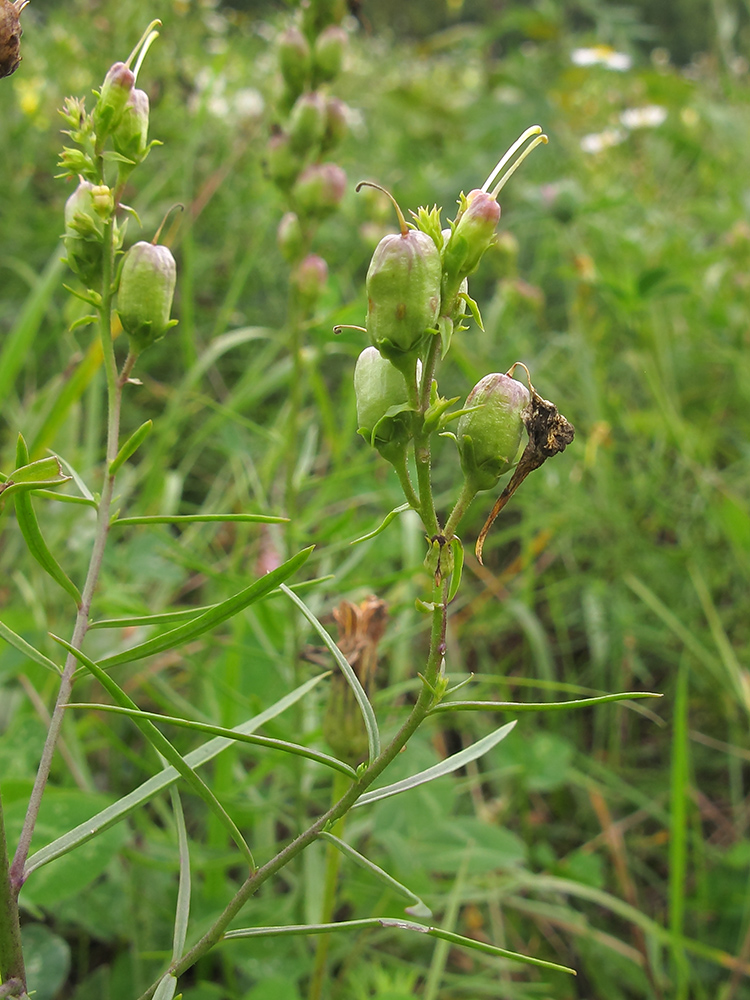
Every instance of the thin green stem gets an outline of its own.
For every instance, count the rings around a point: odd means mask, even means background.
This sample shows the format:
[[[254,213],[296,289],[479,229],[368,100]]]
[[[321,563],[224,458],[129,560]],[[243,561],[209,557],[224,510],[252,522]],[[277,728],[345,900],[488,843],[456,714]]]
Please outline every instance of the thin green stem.
[[[425,682],[409,715],[393,739],[333,806],[313,824],[246,880],[214,924],[192,948],[179,961],[172,964],[168,970],[172,975],[180,976],[220,941],[229,924],[247,902],[269,878],[285,867],[318,837],[319,833],[346,815],[360,797],[397,756],[426,717],[435,700],[433,692],[439,681],[445,652],[446,618],[447,611],[445,600],[447,589],[444,585],[434,589],[430,650],[424,673]],[[158,986],[158,979],[138,1000],[151,1000]]]
[[[392,461],[393,466],[398,478],[406,499],[410,506],[419,512],[421,509],[420,499],[412,483],[407,464],[406,453],[405,448],[396,461]]]
[[[329,842],[326,846],[326,862],[323,898],[320,917],[320,923],[328,923],[332,921],[335,910],[338,875],[341,859],[341,852]],[[308,993],[308,1000],[321,1000],[326,977],[330,939],[329,933],[318,936],[313,968]],[[346,791],[348,779],[342,774],[337,773],[334,779],[332,795],[334,805]],[[335,824],[331,831],[337,837],[342,838],[346,817],[342,816]]]
[[[448,519],[443,533],[449,542],[455,534],[459,524],[478,491],[469,481],[465,481],[462,490]]]
[[[25,982],[25,967],[21,942],[17,895],[12,889],[9,870],[9,859],[6,840],[1,795],[0,798],[0,980],[7,985],[9,980],[16,980],[21,984]]]

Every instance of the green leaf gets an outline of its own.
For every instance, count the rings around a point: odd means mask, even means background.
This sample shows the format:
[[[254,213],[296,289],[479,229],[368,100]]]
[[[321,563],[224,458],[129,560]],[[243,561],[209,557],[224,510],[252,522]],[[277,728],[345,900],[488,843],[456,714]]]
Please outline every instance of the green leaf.
[[[153,1000],[172,1000],[176,991],[177,983],[177,978],[167,972],[160,981],[153,995]]]
[[[376,718],[371,704],[358,678],[345,656],[315,616],[300,599],[289,588],[282,584],[280,588],[295,604],[311,624],[331,653],[341,669],[353,692],[362,713],[367,733],[369,758],[370,762],[380,754],[380,738]]]
[[[210,789],[188,764],[174,747],[152,722],[134,715],[134,721],[145,737],[158,753],[164,757],[177,770],[192,789],[209,807],[225,827],[250,866],[251,870],[255,870],[255,863],[250,850],[236,825]],[[100,666],[66,641],[53,635],[52,637],[89,669],[119,705],[135,710],[140,714],[136,704],[132,700]]]
[[[349,765],[323,752],[275,738],[238,733],[234,730],[219,726],[140,710],[122,706],[88,703],[71,703],[66,707],[88,709],[126,715],[131,717],[157,721],[196,731],[222,736],[235,741],[282,751],[306,758],[325,765],[344,774],[354,780],[358,773]]]
[[[53,671],[58,674],[62,674],[62,668],[56,664],[51,660],[3,623],[0,621],[0,638],[4,639],[22,653],[35,662]]]
[[[102,659],[99,664],[104,669],[123,663],[128,663],[141,658],[175,648],[201,635],[232,617],[248,606],[259,600],[273,590],[302,566],[313,550],[312,546],[301,551],[281,565],[225,601],[215,605],[190,621],[169,631],[119,653]]]
[[[177,962],[183,955],[188,927],[191,891],[191,879],[189,847],[183,809],[177,788],[171,787],[170,794],[178,837],[179,859],[179,879],[173,940],[172,961]]]
[[[574,708],[579,708],[611,702],[649,698],[662,698],[663,694],[651,692],[623,692],[587,698],[556,702],[532,703],[475,701],[466,701],[444,702],[430,710],[429,714],[453,711],[535,712],[546,711],[559,711]]]
[[[66,591],[73,597],[77,607],[80,607],[82,598],[78,589],[60,566],[48,548],[41,533],[29,494],[23,491],[16,494],[15,499],[16,518],[23,537],[31,554],[48,574]],[[28,451],[23,438],[19,433],[17,453],[19,467],[25,465],[28,460]]]
[[[484,328],[482,319],[478,304],[468,293],[460,293],[458,298],[462,300],[467,304],[472,315],[480,330],[484,333]]]
[[[149,419],[142,424],[139,428],[130,435],[120,448],[116,457],[110,464],[109,471],[110,475],[115,475],[127,459],[131,457],[151,431],[153,427],[153,421]]]
[[[464,561],[464,548],[459,538],[455,535],[451,540],[450,544],[453,552],[453,567],[447,600],[448,604],[453,600],[460,586]]]
[[[507,736],[516,724],[515,720],[484,737],[470,746],[427,769],[395,783],[366,792],[356,801],[353,808],[383,799],[418,786],[450,773],[485,754]]]
[[[42,487],[62,484],[69,481],[71,477],[64,475],[59,460],[55,457],[49,457],[23,466],[13,471],[8,477],[4,477],[0,490],[0,494],[5,500],[15,493],[25,490],[38,489]]]
[[[438,320],[438,328],[441,341],[441,360],[444,360],[450,348],[454,327],[453,321],[448,316],[440,316]]]
[[[405,911],[414,916],[427,919],[433,915],[422,899],[369,859],[361,854],[348,844],[331,834],[324,831],[318,836],[334,846],[343,854],[359,866],[372,873],[376,878],[398,894],[410,900],[413,904]]]
[[[162,791],[172,786],[179,778],[179,772],[173,767],[167,767],[119,800],[80,824],[35,853],[28,859],[24,871],[25,879],[33,871],[65,855],[111,828]],[[321,674],[304,683],[258,715],[237,726],[232,732],[249,734],[277,716],[301,699],[321,681],[325,675]],[[184,756],[185,763],[194,768],[200,767],[234,744],[234,740],[218,737]]]
[[[375,917],[329,923],[236,929],[225,933],[223,941],[257,937],[272,937],[302,935],[310,935],[368,928],[391,928],[416,932],[447,941],[453,944],[494,956],[506,958],[526,964],[576,975],[575,970],[567,967],[500,948],[494,945],[439,928],[423,925],[415,922],[393,918]]]
[[[409,503],[403,503],[389,512],[378,527],[372,531],[352,541],[350,544],[357,544],[375,537],[379,534],[400,514],[412,508]]]
[[[66,941],[43,924],[37,923],[25,923],[21,931],[29,994],[37,1000],[54,1000],[67,978],[71,963],[70,947]]]
[[[289,519],[281,516],[254,514],[195,514],[193,515],[149,515],[118,518],[112,522],[113,526],[141,525],[152,524],[172,524],[210,522],[248,522],[271,523],[287,523]]]

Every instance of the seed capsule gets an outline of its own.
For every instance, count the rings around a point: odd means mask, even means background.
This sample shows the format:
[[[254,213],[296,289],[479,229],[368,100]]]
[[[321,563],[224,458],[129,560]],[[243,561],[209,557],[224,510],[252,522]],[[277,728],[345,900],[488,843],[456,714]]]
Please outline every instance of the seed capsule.
[[[339,165],[329,163],[313,164],[304,169],[296,181],[292,192],[295,203],[301,215],[321,218],[327,216],[337,208],[343,198],[346,187],[346,175]]]
[[[142,90],[134,88],[130,93],[118,125],[113,134],[113,143],[117,152],[138,164],[144,159],[148,151],[149,105],[148,95]]]
[[[112,133],[119,123],[129,99],[135,83],[135,76],[128,66],[121,62],[117,62],[110,68],[105,77],[93,114],[94,129],[97,140],[97,145],[100,149],[106,137]]]
[[[0,0],[0,79],[14,73],[21,61],[20,50],[20,39],[23,33],[20,24],[20,15],[29,0]]]
[[[314,78],[315,84],[327,82],[336,78],[341,71],[345,51],[348,40],[347,32],[337,25],[330,25],[316,39],[313,51]]]
[[[403,375],[371,345],[360,354],[355,367],[354,383],[359,433],[388,460],[402,452],[412,435],[410,414],[407,408],[407,391]]]
[[[142,241],[134,244],[126,254],[123,262],[118,293],[117,309],[123,328],[130,338],[133,349],[139,353],[163,337],[165,332],[177,322],[170,319],[170,315],[176,280],[176,267],[173,255],[167,247]]]
[[[522,414],[530,400],[529,391],[523,384],[505,374],[491,373],[481,379],[469,394],[464,407],[479,407],[459,417],[456,435],[462,467],[467,481],[478,491],[492,489],[502,474],[511,468],[518,452],[524,428]]]
[[[282,34],[279,40],[279,48],[278,53],[280,69],[292,100],[302,93],[310,73],[311,61],[311,52],[309,42],[297,28],[291,27]]]
[[[288,129],[289,140],[292,151],[298,155],[307,154],[310,150],[319,146],[324,135],[327,123],[326,108],[326,100],[318,91],[311,93],[303,94],[295,103],[290,115]]]
[[[67,201],[64,209],[65,229],[63,240],[66,252],[66,260],[71,269],[90,287],[96,285],[101,276],[102,266],[102,245],[104,224],[97,202],[102,198],[102,189],[83,179]]]

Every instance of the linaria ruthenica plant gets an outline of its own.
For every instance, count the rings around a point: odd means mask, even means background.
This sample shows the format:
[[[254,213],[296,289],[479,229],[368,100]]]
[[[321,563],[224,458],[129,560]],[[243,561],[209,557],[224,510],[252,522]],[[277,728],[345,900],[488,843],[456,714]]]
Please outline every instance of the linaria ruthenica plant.
[[[141,999],[172,1000],[181,976],[212,949],[232,939],[288,935],[323,935],[365,927],[388,927],[424,935],[544,969],[572,970],[421,922],[432,915],[421,898],[342,839],[344,818],[351,810],[403,792],[469,764],[508,736],[516,722],[508,723],[431,768],[392,784],[375,784],[426,719],[439,713],[476,709],[509,711],[509,704],[454,700],[446,662],[447,610],[461,579],[462,547],[456,530],[474,496],[494,488],[503,474],[512,475],[488,519],[489,524],[526,475],[573,440],[572,427],[514,366],[481,378],[461,407],[439,395],[436,370],[470,315],[481,324],[479,308],[469,295],[467,280],[492,242],[499,215],[498,192],[531,149],[547,139],[536,126],[527,130],[502,159],[481,190],[461,196],[455,221],[443,229],[438,208],[418,210],[411,225],[397,208],[398,230],[377,246],[367,277],[369,346],[361,354],[353,377],[361,435],[395,468],[408,506],[418,512],[424,526],[432,591],[419,605],[429,618],[429,648],[415,701],[404,709],[394,735],[384,740],[363,673],[352,669],[352,646],[337,645],[287,581],[303,567],[312,549],[302,549],[224,601],[202,608],[139,617],[137,625],[156,629],[149,639],[126,645],[131,619],[101,622],[121,637],[119,648],[96,660],[86,641],[95,616],[103,557],[112,537],[123,531],[147,531],[151,522],[181,523],[193,520],[277,522],[284,518],[260,514],[133,516],[117,495],[117,476],[151,432],[149,420],[122,441],[119,420],[138,366],[148,367],[149,347],[169,333],[177,267],[166,238],[139,239],[126,249],[126,230],[139,220],[121,199],[155,144],[149,137],[149,99],[136,85],[145,56],[158,34],[151,23],[127,60],[109,68],[90,112],[82,99],[67,99],[63,112],[69,142],[61,156],[62,175],[76,185],[64,208],[64,248],[73,283],[69,289],[90,311],[78,323],[97,330],[106,378],[107,416],[98,482],[88,484],[60,455],[31,461],[23,436],[18,436],[16,467],[0,477],[0,502],[6,517],[14,507],[17,528],[30,553],[75,608],[70,638],[53,637],[62,654],[53,659],[0,622],[2,639],[57,677],[58,692],[16,852],[10,854],[0,810],[0,996],[26,997],[29,987],[19,917],[23,887],[40,868],[70,853],[132,815],[161,792],[168,790],[176,828],[179,881],[171,956]],[[256,729],[305,697],[326,675],[312,677],[234,729],[141,710],[117,681],[117,667],[178,649],[273,594],[281,592],[321,637],[338,678],[325,723],[334,755],[313,747],[257,734]],[[105,689],[109,703],[96,708],[130,717],[154,753],[154,773],[141,786],[33,854],[30,847],[65,716],[78,674],[88,674]],[[245,836],[198,769],[235,742],[254,744],[262,753],[293,755],[332,772],[333,805],[289,837],[272,856],[257,859]],[[324,842],[409,902],[406,919],[380,917],[276,927],[253,926],[250,902],[259,889],[315,842]],[[338,26],[340,3],[310,0],[300,30],[284,39],[280,55],[289,94],[289,151],[298,156],[313,132],[323,144],[322,100],[310,89],[335,75],[343,39]],[[180,802],[184,788],[194,793],[236,846],[235,890],[221,911],[195,928],[190,922],[191,846]],[[79,588],[47,545],[37,508],[61,501],[96,514],[88,570]],[[454,435],[464,482],[445,521],[437,511],[431,484],[431,438],[437,433]],[[372,652],[382,631],[382,608],[375,597],[361,606],[342,605],[338,619],[360,629]],[[178,726],[212,738],[183,756],[161,729]],[[302,184],[303,172],[287,179],[298,203],[311,211],[317,202]],[[320,996],[325,974],[325,950],[319,950],[308,996]],[[290,246],[298,224],[288,217],[281,230]],[[586,699],[581,704],[645,696],[629,693]],[[247,907],[248,927],[237,926],[238,915]],[[289,55],[295,44],[306,55]]]

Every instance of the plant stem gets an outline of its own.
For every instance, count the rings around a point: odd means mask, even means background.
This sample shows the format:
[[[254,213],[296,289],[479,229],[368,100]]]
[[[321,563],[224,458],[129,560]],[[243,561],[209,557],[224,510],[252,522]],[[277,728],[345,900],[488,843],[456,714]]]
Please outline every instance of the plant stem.
[[[59,739],[66,706],[70,699],[77,660],[70,653],[66,659],[55,706],[53,711],[18,845],[9,871],[7,887],[16,908],[14,922],[0,930],[0,938],[10,943],[18,930],[17,897],[25,880],[24,870],[56,747]],[[117,372],[111,333],[113,255],[113,221],[105,226],[102,254],[102,299],[100,309],[100,332],[107,383],[108,409],[107,440],[105,469],[117,457],[122,389],[135,361],[135,355],[129,354],[119,378]],[[108,473],[104,477],[101,498],[97,510],[97,521],[90,561],[70,644],[80,651],[87,631],[91,606],[103,559],[108,534],[111,506],[114,489],[114,477]],[[0,896],[0,905],[10,914],[6,900]],[[0,893],[5,888],[0,881]]]
[[[0,980],[7,985],[8,980],[16,979],[21,983],[25,982],[25,969],[21,941],[17,899],[17,894],[12,891],[9,874],[9,863],[1,797],[0,798]]]
[[[394,738],[333,806],[313,824],[246,880],[214,924],[203,936],[179,961],[172,964],[167,971],[174,976],[180,976],[220,941],[229,924],[247,902],[269,878],[280,870],[314,841],[322,831],[347,814],[358,799],[397,756],[427,715],[435,700],[433,692],[440,676],[445,649],[446,623],[447,608],[445,602],[447,586],[434,587],[430,649],[424,673],[425,682],[409,715]],[[159,984],[158,979],[138,1000],[151,1000]]]
[[[471,485],[469,481],[465,481],[460,494],[446,524],[444,531],[444,535],[448,541],[454,536],[457,528],[466,511],[476,495],[478,491]]]

